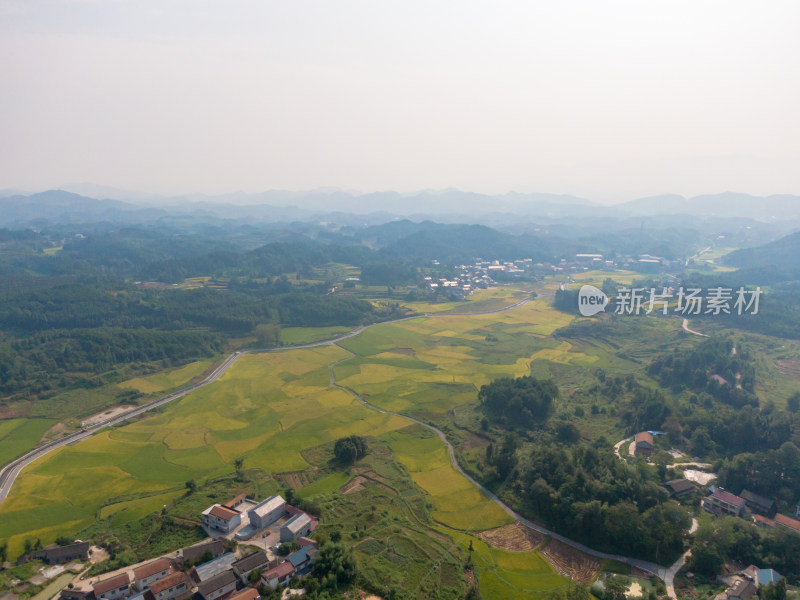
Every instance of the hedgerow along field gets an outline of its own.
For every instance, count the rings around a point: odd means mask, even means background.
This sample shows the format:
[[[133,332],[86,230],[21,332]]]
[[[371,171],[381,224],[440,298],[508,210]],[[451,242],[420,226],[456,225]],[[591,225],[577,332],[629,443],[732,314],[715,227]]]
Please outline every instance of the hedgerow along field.
[[[475,403],[477,387],[499,376],[527,374],[536,355],[547,350],[547,360],[591,362],[591,357],[547,336],[573,318],[553,310],[543,298],[507,312],[484,315],[430,317],[376,326],[341,344],[347,350],[334,346],[244,356],[223,378],[136,422],[104,432],[74,447],[62,448],[31,466],[18,480],[7,501],[0,506],[0,535],[9,540],[11,556],[20,553],[25,537],[40,538],[46,544],[59,535],[78,532],[99,517],[110,517],[120,524],[180,492],[188,479],[204,480],[232,472],[235,459],[244,457],[247,467],[277,473],[309,469],[303,451],[353,433],[383,439],[420,488],[428,493],[435,519],[452,530],[477,531],[508,523],[511,519],[451,467],[444,444],[429,431],[396,416],[381,414],[360,404],[347,392],[330,387],[328,366],[344,360],[334,369],[339,383],[366,395],[370,403],[398,412],[443,414],[460,405]],[[330,493],[342,480],[312,483],[310,492]],[[489,573],[495,587],[518,585]],[[479,577],[489,567],[477,563]]]

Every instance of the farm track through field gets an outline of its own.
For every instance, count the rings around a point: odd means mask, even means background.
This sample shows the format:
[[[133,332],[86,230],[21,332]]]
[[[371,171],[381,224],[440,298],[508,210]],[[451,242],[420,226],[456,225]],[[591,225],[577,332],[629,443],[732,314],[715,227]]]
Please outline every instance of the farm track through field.
[[[465,472],[457,461],[454,448],[442,431],[434,426],[410,416],[382,409],[369,403],[354,391],[336,383],[334,367],[355,357],[353,353],[339,346],[339,342],[356,336],[370,327],[422,318],[439,316],[437,313],[427,313],[359,327],[347,333],[328,340],[269,349],[257,349],[237,351],[230,355],[203,379],[184,388],[149,403],[80,431],[50,442],[32,450],[3,467],[0,471],[0,503],[5,500],[18,475],[27,465],[64,445],[73,444],[90,437],[107,427],[114,426],[180,398],[193,391],[217,381],[244,353],[259,353],[312,348],[324,346],[335,346],[347,352],[349,356],[328,365],[331,387],[345,391],[364,406],[379,413],[397,416],[427,428],[437,434],[448,450],[451,463],[454,469],[510,516],[531,529],[561,542],[579,551],[600,559],[613,559],[656,575],[667,583],[670,597],[676,598],[671,581],[685,559],[685,555],[669,568],[639,559],[597,551],[532,522],[514,511],[497,496]],[[463,316],[467,317],[494,314],[512,310],[530,302],[530,297],[508,306],[483,312],[465,313],[451,313],[441,316],[452,317]]]

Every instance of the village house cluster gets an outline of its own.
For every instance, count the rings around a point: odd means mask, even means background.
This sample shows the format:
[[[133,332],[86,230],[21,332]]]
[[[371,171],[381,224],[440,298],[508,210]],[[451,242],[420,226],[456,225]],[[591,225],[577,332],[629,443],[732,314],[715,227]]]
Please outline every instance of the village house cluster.
[[[213,540],[188,547],[166,556],[122,569],[79,587],[69,587],[62,590],[60,600],[187,600],[193,596],[197,600],[259,600],[258,585],[264,585],[273,589],[288,585],[292,578],[306,576],[313,568],[319,547],[317,542],[307,536],[314,531],[318,523],[316,518],[289,504],[280,495],[271,496],[259,502],[240,495],[224,504],[214,504],[202,512],[203,527]],[[69,546],[44,550],[31,557],[54,562],[88,558],[89,543],[80,542]],[[279,549],[282,544],[291,544],[292,551],[282,557]],[[248,542],[238,547],[237,541]]]
[[[464,298],[477,289],[484,289],[511,278],[522,276],[544,276],[556,274],[566,274],[581,273],[593,270],[614,271],[618,269],[624,269],[647,273],[656,273],[668,270],[676,266],[675,262],[662,257],[646,254],[616,258],[607,258],[600,254],[578,253],[573,259],[563,258],[557,262],[536,262],[531,258],[525,258],[508,261],[476,259],[473,265],[456,265],[454,277],[450,278],[423,277],[422,287],[430,291],[446,292],[455,297]],[[439,266],[439,261],[433,260],[433,266]],[[418,289],[420,286],[412,285],[408,289]]]
[[[779,527],[800,536],[800,501],[795,507],[793,516],[778,513],[776,501],[745,489],[738,495],[715,485],[709,485],[707,494],[699,501],[703,510],[715,516],[731,516],[749,520],[759,527],[775,528]],[[751,565],[746,569],[734,575],[723,576],[719,579],[728,586],[726,590],[716,596],[714,600],[748,600],[757,595],[760,587],[780,581],[784,577],[772,569],[764,569]],[[667,481],[664,485],[671,498],[679,500],[691,499],[700,488],[697,481],[684,478]],[[655,450],[655,437],[664,433],[657,431],[644,431],[636,434],[631,444],[631,454],[649,459]],[[709,475],[709,481],[717,476]]]

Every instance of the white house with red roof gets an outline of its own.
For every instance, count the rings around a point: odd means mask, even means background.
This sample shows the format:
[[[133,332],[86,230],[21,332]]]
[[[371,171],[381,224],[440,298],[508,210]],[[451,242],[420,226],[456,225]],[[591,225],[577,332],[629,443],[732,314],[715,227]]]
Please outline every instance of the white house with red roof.
[[[215,529],[227,533],[234,531],[241,523],[241,514],[237,510],[217,504],[215,504],[203,511],[203,524],[210,529]]]

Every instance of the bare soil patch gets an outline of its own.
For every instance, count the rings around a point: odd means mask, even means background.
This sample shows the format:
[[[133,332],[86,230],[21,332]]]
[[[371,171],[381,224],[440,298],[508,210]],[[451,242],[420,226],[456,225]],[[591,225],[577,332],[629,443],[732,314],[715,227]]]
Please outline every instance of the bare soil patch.
[[[543,543],[545,539],[543,535],[529,528],[517,521],[517,522],[481,532],[477,535],[482,539],[491,545],[498,548],[510,551],[518,552],[531,551]]]
[[[204,380],[207,377],[221,364],[221,360],[220,362],[216,362],[211,364],[201,375],[196,376],[191,379],[189,383],[197,383]]]
[[[148,282],[138,282],[138,286],[143,289],[163,289],[171,286],[166,283],[160,282],[150,281]]]
[[[575,581],[584,584],[590,584],[601,567],[600,560],[590,556],[558,540],[551,539],[547,545],[541,552],[556,569],[560,573]]]
[[[344,495],[345,495],[365,489],[363,484],[368,481],[365,477],[360,475],[355,477],[342,487],[338,490]]]
[[[299,489],[308,485],[314,481],[319,477],[319,467],[312,467],[312,468],[301,471],[282,473],[272,475],[279,481],[281,481],[293,489]]]
[[[483,438],[477,435],[470,433],[465,440],[461,443],[460,449],[464,451],[477,448],[484,448],[488,446],[489,442]]]
[[[474,584],[475,578],[474,572],[472,569],[468,569],[464,571],[465,578],[467,585],[467,589],[471,588]]]
[[[67,429],[65,423],[59,422],[54,425],[49,429],[45,432],[41,439],[44,440],[49,440],[57,437],[61,437],[66,430]]]
[[[122,406],[113,407],[100,413],[97,413],[87,418],[81,422],[81,426],[91,426],[119,415],[134,408],[132,405],[124,405]]]

